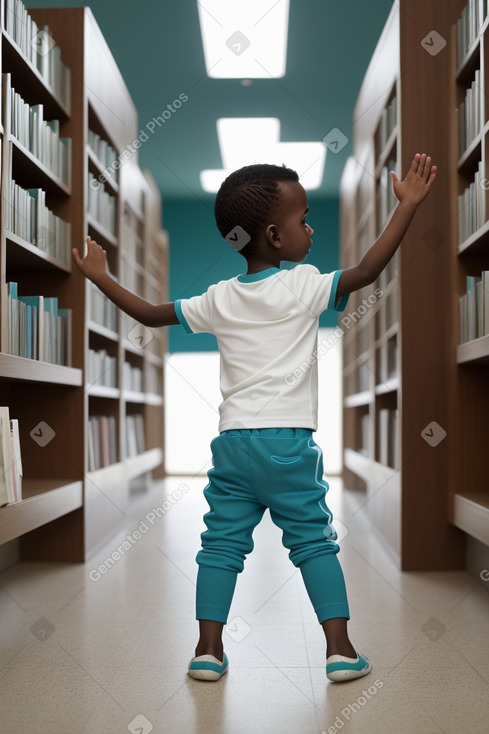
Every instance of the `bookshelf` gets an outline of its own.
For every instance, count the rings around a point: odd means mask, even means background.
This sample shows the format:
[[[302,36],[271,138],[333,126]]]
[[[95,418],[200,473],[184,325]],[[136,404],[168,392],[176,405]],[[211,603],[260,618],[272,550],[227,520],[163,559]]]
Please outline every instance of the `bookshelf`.
[[[138,123],[136,110],[113,58],[89,8],[25,11],[17,24],[9,1],[2,0],[1,66],[2,80],[0,143],[2,193],[0,255],[1,318],[0,325],[0,404],[9,406],[11,418],[18,418],[24,472],[22,501],[0,508],[0,545],[18,537],[21,560],[85,561],[121,523],[130,503],[131,480],[141,476],[164,477],[163,391],[166,335],[132,323],[71,265],[71,246],[82,245],[87,232],[106,248],[110,272],[123,284],[156,302],[167,298],[168,235],[162,228],[160,194],[150,173],[138,167]],[[18,295],[57,299],[58,308],[70,312],[71,328],[59,333],[69,357],[66,365],[21,355],[13,350],[11,313],[27,314],[27,308],[13,302],[11,282],[18,283]],[[48,425],[49,442],[35,441],[31,434],[39,423]],[[36,48],[28,42],[36,27],[44,30]],[[40,191],[33,204],[24,192]],[[35,335],[24,337],[30,349],[35,343]],[[28,317],[35,321],[42,306]]]
[[[487,190],[483,188],[488,123],[483,104],[487,61],[486,19],[457,63],[457,21],[467,3],[461,0],[427,3],[422,0],[402,0],[394,4],[368,68],[355,106],[353,151],[344,168],[341,184],[341,266],[354,266],[388,221],[393,207],[389,169],[404,177],[415,152],[428,152],[439,167],[439,176],[428,199],[421,205],[400,249],[374,285],[351,296],[347,311],[353,325],[343,329],[344,453],[344,480],[367,513],[379,537],[403,571],[464,569],[466,533],[489,545],[488,455],[483,446],[482,430],[489,396],[487,336],[459,345],[459,300],[466,287],[466,276],[476,276],[489,267],[489,229],[485,220]],[[485,18],[486,2],[479,3]],[[459,243],[459,227],[465,238]],[[480,199],[474,203],[474,188]],[[464,194],[473,182],[472,193]]]

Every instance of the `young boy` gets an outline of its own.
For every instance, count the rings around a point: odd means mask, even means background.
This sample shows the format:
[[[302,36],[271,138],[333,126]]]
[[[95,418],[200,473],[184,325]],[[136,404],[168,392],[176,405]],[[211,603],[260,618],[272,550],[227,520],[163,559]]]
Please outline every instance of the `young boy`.
[[[201,634],[187,673],[197,679],[217,680],[227,671],[228,661],[222,646],[222,629],[226,623],[238,573],[242,571],[245,557],[253,548],[252,532],[268,507],[273,521],[283,530],[283,543],[293,564],[300,569],[309,596],[326,637],[326,674],[330,681],[343,681],[364,676],[372,670],[368,659],[356,652],[346,632],[349,610],[343,573],[337,557],[339,549],[331,515],[324,498],[329,486],[323,479],[322,452],[311,436],[317,428],[317,362],[315,358],[319,314],[327,308],[343,311],[350,293],[374,282],[397,250],[421,201],[427,196],[435,180],[436,168],[425,154],[416,154],[403,182],[392,172],[392,182],[399,204],[383,233],[356,266],[324,275],[308,263],[280,270],[281,261],[300,263],[311,249],[313,229],[307,223],[308,199],[295,171],[272,165],[247,166],[231,174],[222,184],[215,201],[215,221],[222,235],[247,260],[247,273],[213,285],[201,296],[158,305],[150,304],[117,284],[106,271],[106,251],[87,236],[88,253],[83,260],[75,248],[72,255],[80,271],[94,282],[120,309],[150,328],[180,324],[189,332],[207,332],[217,335],[221,364],[220,383],[223,401],[220,407],[219,435],[211,442],[213,464],[204,493],[211,509],[204,517],[208,529],[201,535],[202,547],[196,558],[198,564],[196,612]],[[300,365],[307,365],[300,378],[288,379]]]

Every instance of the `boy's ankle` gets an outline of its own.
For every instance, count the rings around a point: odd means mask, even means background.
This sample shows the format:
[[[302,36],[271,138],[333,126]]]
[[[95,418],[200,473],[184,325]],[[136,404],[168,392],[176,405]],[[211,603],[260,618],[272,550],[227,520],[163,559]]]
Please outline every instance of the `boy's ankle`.
[[[223,647],[222,642],[220,645],[204,643],[199,642],[195,650],[195,655],[196,657],[207,654],[212,655],[222,662],[223,659]]]

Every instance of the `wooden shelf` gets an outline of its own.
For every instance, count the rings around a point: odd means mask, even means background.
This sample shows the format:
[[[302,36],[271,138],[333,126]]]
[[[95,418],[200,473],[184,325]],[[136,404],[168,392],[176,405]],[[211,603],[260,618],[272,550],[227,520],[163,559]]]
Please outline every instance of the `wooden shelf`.
[[[112,146],[118,158],[137,137],[139,126],[135,105],[89,7],[62,9],[30,9],[29,13],[40,29],[47,24],[71,74],[70,109],[64,107],[52,94],[38,72],[3,31],[2,72],[11,74],[13,87],[29,105],[43,103],[46,119],[59,119],[62,137],[71,139],[71,182],[65,185],[12,136],[8,104],[0,115],[1,188],[8,193],[13,179],[24,188],[43,188],[49,209],[71,225],[71,241],[66,243],[68,259],[67,265],[3,228],[0,239],[0,293],[2,297],[0,325],[0,349],[8,349],[8,314],[5,308],[6,282],[18,281],[20,292],[57,298],[60,307],[72,310],[71,357],[76,369],[0,353],[0,405],[9,405],[10,417],[18,420],[24,473],[23,500],[0,509],[0,545],[18,537],[21,560],[84,562],[115,532],[129,512],[130,480],[150,472],[154,478],[164,477],[164,356],[167,340],[156,333],[153,348],[161,350],[159,356],[137,348],[126,339],[125,319],[118,313],[115,331],[88,319],[91,293],[86,280],[72,263],[71,244],[83,242],[88,232],[107,249],[111,271],[121,274],[122,260],[136,232],[144,264],[155,262],[162,278],[148,277],[142,266],[133,267],[144,280],[143,297],[167,300],[167,235],[161,228],[161,195],[150,172],[139,169],[137,153],[121,164],[116,181],[110,178],[104,185],[116,204],[115,237],[88,214],[87,174],[103,175],[103,165],[87,144],[88,126]],[[87,472],[90,416],[115,418],[115,455],[124,458],[126,437],[123,424],[127,408],[128,414],[138,411],[144,423],[144,445],[153,447],[135,458],[125,459],[96,471]],[[122,385],[124,357],[142,369],[143,385],[162,385],[162,394],[125,391],[88,380],[90,349],[104,350],[115,360],[117,384]],[[124,212],[126,207],[141,217],[135,232],[125,233]],[[32,431],[44,423],[49,430]],[[51,474],[71,478],[51,480]],[[105,429],[107,421],[96,425]]]
[[[5,231],[6,243],[7,262],[9,267],[18,268],[27,268],[38,271],[49,271],[53,272],[60,270],[70,274],[71,270],[71,261],[67,264],[62,261],[43,251],[33,244],[28,242],[12,232]]]
[[[0,380],[19,381],[27,381],[75,386],[82,386],[82,371],[79,369],[39,361],[2,353],[0,353]]]
[[[133,457],[126,459],[125,463],[126,469],[126,474],[127,478],[132,479],[159,466],[162,462],[163,456],[161,449],[157,448],[157,449],[148,450],[143,454],[137,457]]]
[[[93,384],[89,384],[87,388],[88,395],[92,397],[99,397],[113,399],[120,399],[120,390],[117,388],[108,386]]]
[[[474,340],[457,346],[457,360],[458,364],[489,365],[489,337],[487,335]]]
[[[24,479],[22,488],[23,500],[0,508],[0,536],[2,543],[6,542],[82,507],[82,481],[58,480],[34,480]]]
[[[469,273],[489,252],[489,222],[458,249],[457,200],[482,159],[487,163],[486,125],[458,161],[456,109],[464,95],[458,85],[471,84],[474,70],[482,54],[480,42],[474,44],[458,73],[455,67],[456,24],[466,0],[447,0],[434,5],[421,0],[401,0],[393,5],[363,80],[354,110],[353,151],[344,168],[340,187],[341,267],[355,267],[365,247],[374,243],[380,206],[388,208],[379,194],[381,173],[391,156],[396,158],[399,178],[406,176],[416,152],[427,152],[436,164],[443,161],[446,176],[438,178],[428,198],[418,210],[390,267],[397,272],[384,289],[385,274],[376,283],[385,293],[369,310],[370,322],[366,314],[343,341],[344,369],[343,431],[345,486],[367,493],[365,508],[378,536],[387,545],[403,571],[452,570],[465,567],[465,536],[450,520],[454,488],[463,486],[462,466],[470,466],[481,452],[480,439],[470,441],[470,426],[482,425],[482,404],[488,404],[488,392],[481,370],[463,370],[457,363],[454,345],[458,331],[458,296],[464,267]],[[376,381],[360,382],[360,360],[355,356],[363,329],[369,329],[370,369],[375,371]],[[379,128],[396,90],[397,124],[377,157],[376,153]],[[435,57],[420,48],[419,28],[436,28],[448,47]],[[356,217],[356,202],[366,174],[376,185],[366,189],[372,214],[362,219],[362,232]],[[458,361],[486,364],[487,344],[458,347]],[[446,432],[445,438],[434,445],[420,439],[421,430],[436,420]],[[427,238],[435,225],[444,236],[443,247],[430,247]],[[473,474],[478,477],[489,475],[487,459],[479,460]],[[373,459],[391,455],[400,469],[396,470]],[[366,385],[370,389],[351,395],[355,385]],[[353,448],[368,445],[369,457]],[[439,104],[432,105],[434,88]],[[395,304],[397,313],[386,310]],[[416,16],[417,27],[409,21]],[[392,212],[382,227],[388,226]]]
[[[489,545],[489,496],[479,494],[471,495],[454,494],[454,516],[453,521],[456,526],[486,545]]]
[[[109,245],[113,247],[118,247],[118,241],[116,236],[110,232],[97,221],[92,215],[87,213],[87,224],[90,229],[92,229],[99,244],[104,244]]]
[[[373,402],[372,395],[370,391],[364,391],[355,394],[344,396],[344,406],[349,408],[352,407],[359,407],[371,404]]]
[[[23,54],[22,50],[3,28],[2,35],[3,72],[11,72],[16,80],[15,87],[25,99],[26,91],[38,102],[42,102],[48,118],[67,118],[71,114],[69,105],[65,106],[61,100],[57,99],[53,91],[45,81],[38,70]],[[33,102],[28,98],[26,101]]]

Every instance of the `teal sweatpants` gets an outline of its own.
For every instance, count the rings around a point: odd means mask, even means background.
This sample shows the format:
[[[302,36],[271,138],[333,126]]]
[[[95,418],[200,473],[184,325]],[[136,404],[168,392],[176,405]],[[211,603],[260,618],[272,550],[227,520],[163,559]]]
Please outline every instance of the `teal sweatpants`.
[[[267,428],[222,431],[211,443],[213,466],[208,473],[208,484],[203,491],[210,509],[203,517],[207,528],[201,535],[202,547],[196,557],[199,568],[197,577],[196,618],[226,623],[238,575],[243,570],[245,557],[254,549],[252,533],[268,507],[273,521],[283,532],[282,543],[289,551],[289,559],[300,569],[307,591],[320,623],[328,619],[338,617],[350,618],[344,578],[337,556],[339,549],[336,532],[332,524],[332,514],[324,500],[330,485],[323,479],[322,451],[312,438],[312,430],[303,428]]]

